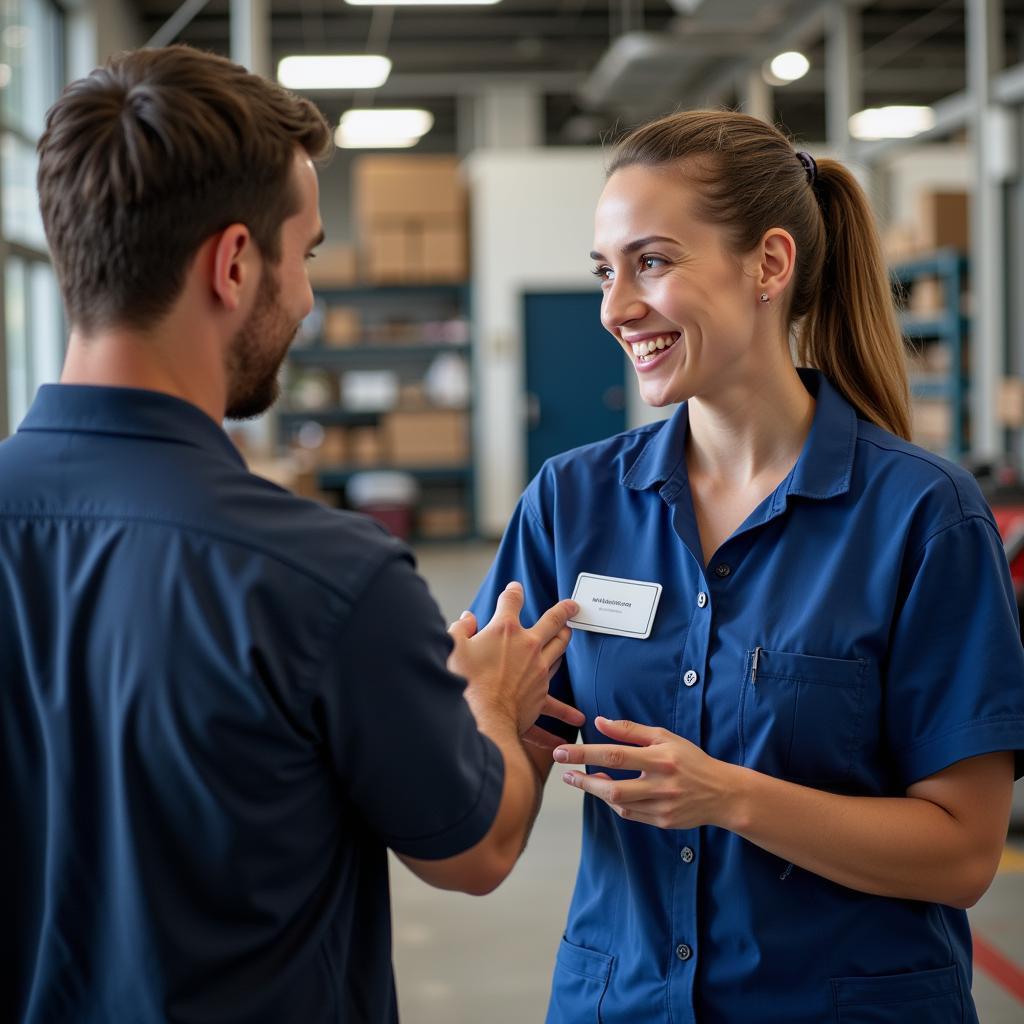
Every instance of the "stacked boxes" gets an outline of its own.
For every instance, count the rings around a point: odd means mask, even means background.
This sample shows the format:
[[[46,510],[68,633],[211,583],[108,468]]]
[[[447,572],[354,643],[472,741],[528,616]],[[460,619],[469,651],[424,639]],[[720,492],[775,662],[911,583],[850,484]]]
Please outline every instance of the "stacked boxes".
[[[429,283],[456,283],[464,281],[468,275],[466,235],[466,194],[456,157],[436,155],[392,156],[367,155],[358,159],[353,166],[353,187],[356,223],[359,234],[364,278],[374,284]]]

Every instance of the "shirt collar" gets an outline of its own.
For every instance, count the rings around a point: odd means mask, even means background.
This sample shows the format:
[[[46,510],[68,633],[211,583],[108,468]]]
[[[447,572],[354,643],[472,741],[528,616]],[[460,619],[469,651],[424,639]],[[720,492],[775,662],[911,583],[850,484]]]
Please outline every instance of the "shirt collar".
[[[105,434],[190,444],[244,466],[244,460],[220,425],[192,403],[162,392],[134,388],[62,384],[41,385],[26,416],[18,428],[19,432],[44,431]]]
[[[787,483],[779,488],[779,497],[784,501],[786,495],[795,494],[811,498],[826,499],[849,491],[857,431],[857,413],[819,370],[800,368],[798,372],[805,387],[817,400],[811,430]],[[655,432],[632,464],[623,474],[621,484],[640,491],[675,479],[678,485],[664,490],[666,501],[683,486],[686,476],[684,455],[688,424],[687,404],[683,403],[661,430]]]

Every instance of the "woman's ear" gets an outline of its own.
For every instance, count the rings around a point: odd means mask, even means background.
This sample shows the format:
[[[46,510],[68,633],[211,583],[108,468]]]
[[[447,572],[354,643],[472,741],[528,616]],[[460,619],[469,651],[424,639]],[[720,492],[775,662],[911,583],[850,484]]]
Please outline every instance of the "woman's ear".
[[[780,228],[771,228],[764,236],[761,243],[757,285],[759,294],[767,294],[770,300],[775,300],[784,292],[794,274],[796,255],[795,243],[789,232]]]

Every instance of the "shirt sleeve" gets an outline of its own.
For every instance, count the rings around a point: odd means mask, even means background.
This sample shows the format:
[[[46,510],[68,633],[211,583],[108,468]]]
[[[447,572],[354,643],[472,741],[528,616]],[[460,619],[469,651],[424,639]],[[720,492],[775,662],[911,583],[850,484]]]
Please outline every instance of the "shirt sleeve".
[[[1004,750],[1015,752],[1015,779],[1024,773],[1024,659],[1013,587],[998,532],[986,519],[976,515],[939,531],[925,542],[905,570],[901,601],[891,638],[884,702],[885,723],[899,776],[906,786],[968,757]]]
[[[510,582],[520,582],[524,589],[524,605],[521,620],[525,626],[531,626],[551,607],[561,599],[572,595],[558,593],[554,546],[550,533],[543,527],[533,496],[538,481],[534,481],[518,503],[504,534],[494,562],[471,606],[481,629],[493,618],[498,596]],[[563,702],[575,706],[571,685],[569,664],[572,655],[567,655],[548,687],[550,694]],[[543,715],[536,724],[570,743],[575,741],[579,729]]]
[[[497,813],[504,782],[504,762],[498,747],[479,731],[464,696],[465,681],[445,668],[452,645],[439,610],[408,557],[400,557],[386,563],[360,597],[348,618],[338,652],[339,668],[323,698],[324,729],[334,765],[350,803],[394,851],[421,859],[441,859],[465,851],[485,836]]]

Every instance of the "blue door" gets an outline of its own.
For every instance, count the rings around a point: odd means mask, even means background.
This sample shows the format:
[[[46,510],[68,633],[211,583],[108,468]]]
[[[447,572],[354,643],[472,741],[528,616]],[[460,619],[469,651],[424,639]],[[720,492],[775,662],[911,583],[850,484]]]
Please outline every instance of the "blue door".
[[[602,328],[599,317],[601,294],[597,291],[524,294],[524,310],[527,405],[527,449],[529,477],[533,477],[548,456],[619,433],[626,428],[625,387],[626,359],[617,342]]]

